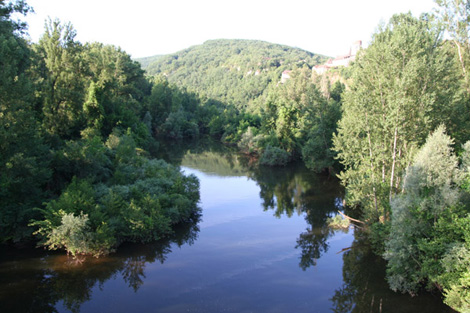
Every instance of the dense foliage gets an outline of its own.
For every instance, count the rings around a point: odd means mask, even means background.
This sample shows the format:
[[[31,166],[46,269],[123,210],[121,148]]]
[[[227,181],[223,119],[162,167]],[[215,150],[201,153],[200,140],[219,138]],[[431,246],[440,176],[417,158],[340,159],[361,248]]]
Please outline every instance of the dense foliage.
[[[179,52],[159,58],[145,68],[148,74],[153,75],[163,74],[168,77],[169,81],[178,85],[205,96],[225,103],[235,105],[238,109],[251,107],[253,103],[265,93],[268,85],[272,83],[277,84],[280,80],[281,73],[285,70],[292,70],[295,66],[300,68],[305,65],[310,67],[324,62],[327,58],[300,49],[261,41],[247,40],[227,40],[222,39],[208,41],[201,45],[194,46]]]
[[[197,178],[185,177],[178,169],[163,162],[149,159],[144,149],[155,144],[150,135],[151,125],[144,119],[149,113],[144,101],[150,95],[152,84],[145,77],[140,65],[118,48],[97,43],[82,44],[74,39],[76,34],[72,25],[50,20],[46,24],[45,32],[38,43],[30,45],[23,39],[25,25],[11,20],[14,13],[27,13],[30,9],[24,2],[6,3],[2,1],[0,5],[0,61],[2,66],[0,90],[0,242],[16,242],[30,237],[34,231],[39,236],[40,244],[52,249],[63,248],[73,255],[82,254],[102,255],[110,252],[122,241],[147,241],[159,239],[171,232],[172,225],[187,220],[196,212],[199,198]]]
[[[447,304],[458,311],[467,312],[470,308],[469,285],[468,238],[470,231],[468,227],[469,206],[467,155],[470,143],[462,144],[469,140],[469,98],[466,68],[468,56],[462,47],[468,47],[468,20],[455,24],[448,17],[468,14],[470,6],[464,1],[438,1],[442,8],[441,17],[453,37],[453,42],[443,40],[441,24],[434,16],[424,15],[418,19],[408,14],[395,15],[386,25],[379,28],[370,46],[360,54],[353,68],[352,82],[348,91],[344,93],[343,114],[333,139],[334,147],[344,168],[340,176],[346,187],[348,204],[357,207],[368,224],[371,238],[377,251],[387,260],[387,280],[392,290],[416,294],[423,288],[437,289],[443,292]],[[460,160],[454,153],[454,147],[461,155]],[[456,26],[460,31],[457,37]],[[465,27],[466,36],[462,36]]]
[[[146,102],[148,120],[152,133],[178,139],[210,135],[226,143],[237,145],[242,152],[258,156],[264,165],[284,165],[293,160],[303,159],[309,167],[317,171],[328,169],[332,170],[336,163],[334,159],[335,153],[331,150],[333,133],[341,114],[340,110],[341,98],[345,85],[339,81],[320,90],[320,77],[314,76],[308,66],[291,71],[291,78],[282,84],[273,84],[266,90],[267,94],[266,98],[255,105],[257,113],[242,109],[229,104],[182,90],[162,76],[154,77],[151,93]]]
[[[453,71],[452,60],[443,46],[438,44],[441,32],[425,16],[418,20],[409,14],[394,16],[374,37],[371,45],[359,58],[354,69],[351,90],[344,95],[343,116],[338,125],[338,133],[334,139],[334,146],[346,168],[340,177],[346,185],[350,203],[363,205],[367,218],[378,219],[387,214],[388,202],[401,188],[403,171],[408,166],[415,151],[423,142],[429,132],[440,123],[448,123],[447,118],[452,117],[455,99],[453,97],[458,88],[456,75]]]
[[[112,133],[105,144],[96,140],[83,143],[82,149],[95,151],[94,157],[99,156],[107,167],[101,168],[94,166],[93,170],[77,179],[76,175],[58,198],[45,203],[45,207],[41,212],[41,217],[32,224],[38,227],[37,233],[42,237],[42,244],[52,249],[64,248],[73,255],[79,254],[92,254],[97,256],[109,253],[118,244],[124,241],[133,241],[146,242],[160,239],[171,232],[171,225],[189,220],[199,199],[199,184],[194,176],[184,177],[178,169],[160,160],[151,160],[138,154],[134,140],[128,135],[117,136]],[[108,175],[110,178],[104,182],[96,183],[102,177]]]
[[[390,237],[386,244],[385,257],[388,261],[388,280],[392,289],[415,294],[423,283],[434,284],[443,290],[446,297],[445,302],[456,310],[467,312],[470,308],[470,298],[467,291],[470,286],[468,278],[469,258],[469,220],[470,216],[468,202],[470,195],[468,187],[469,175],[468,157],[470,153],[470,141],[465,145],[462,157],[462,165],[459,169],[459,161],[452,149],[453,140],[446,134],[442,126],[429,136],[426,142],[416,155],[412,164],[407,170],[405,177],[404,193],[391,199],[392,218]]]
[[[152,135],[180,139],[209,135],[233,146],[267,166],[283,165],[300,158],[312,170],[342,170],[339,176],[346,188],[346,203],[357,210],[365,222],[375,250],[388,261],[387,281],[394,290],[416,294],[423,288],[443,291],[447,304],[459,311],[470,311],[469,280],[470,230],[469,226],[470,94],[469,76],[470,52],[469,31],[470,1],[436,0],[440,10],[417,18],[409,14],[396,15],[377,29],[368,48],[360,51],[351,67],[317,75],[312,73],[312,66],[324,62],[323,57],[301,50],[259,41],[216,40],[170,55],[160,57],[145,68],[152,77],[145,77],[140,65],[118,48],[101,43],[79,43],[72,25],[50,20],[39,43],[30,44],[23,37],[26,25],[11,18],[16,14],[27,14],[31,9],[22,1],[10,2],[0,1],[0,215],[0,242],[14,242],[30,238],[34,230],[43,245],[52,249],[63,248],[72,254],[106,254],[123,241],[150,241],[168,235],[173,225],[190,218],[197,211],[198,185],[196,178],[183,176],[179,170],[161,161],[149,159],[147,152],[157,145]],[[281,72],[289,70],[289,79],[281,80]]]

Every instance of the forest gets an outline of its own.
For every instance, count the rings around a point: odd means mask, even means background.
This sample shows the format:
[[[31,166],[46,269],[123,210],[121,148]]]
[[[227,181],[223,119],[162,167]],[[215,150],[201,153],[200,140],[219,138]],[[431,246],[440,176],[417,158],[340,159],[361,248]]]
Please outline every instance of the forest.
[[[149,242],[170,236],[174,225],[198,218],[199,184],[196,177],[184,175],[178,168],[151,157],[162,137],[177,139],[209,136],[235,147],[265,166],[281,166],[300,159],[313,171],[338,176],[346,190],[346,212],[362,221],[373,251],[387,262],[387,282],[392,290],[417,296],[424,289],[441,292],[445,303],[457,311],[468,312],[470,307],[470,77],[469,2],[436,0],[439,9],[416,18],[410,14],[398,14],[377,28],[368,47],[361,50],[352,66],[318,75],[312,72],[312,67],[325,61],[325,57],[301,50],[259,41],[216,40],[153,60],[146,59],[146,73],[140,64],[119,48],[98,43],[80,43],[71,24],[55,20],[47,21],[44,33],[37,44],[25,40],[27,25],[12,18],[32,10],[24,1],[0,3],[0,242],[7,244],[34,242],[49,249],[63,249],[71,255],[107,255],[124,242]],[[290,69],[290,79],[281,84],[281,72]]]

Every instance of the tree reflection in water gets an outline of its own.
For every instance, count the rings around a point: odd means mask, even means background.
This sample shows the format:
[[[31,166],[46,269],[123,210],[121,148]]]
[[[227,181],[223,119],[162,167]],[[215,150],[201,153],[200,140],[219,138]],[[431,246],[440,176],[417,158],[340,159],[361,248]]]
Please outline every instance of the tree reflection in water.
[[[318,175],[309,171],[300,163],[283,168],[279,168],[274,171],[270,168],[262,167],[252,169],[251,176],[258,184],[260,188],[260,196],[263,201],[264,210],[274,210],[274,216],[279,218],[284,215],[291,217],[295,212],[298,216],[304,214],[309,227],[298,236],[296,248],[301,248],[300,266],[303,270],[316,265],[316,261],[328,250],[328,239],[336,232],[327,226],[327,219],[335,214],[341,207],[342,191],[333,177],[328,178]]]
[[[397,313],[404,312],[455,312],[443,304],[439,295],[434,295],[424,292],[417,297],[413,298],[406,294],[402,294],[391,291],[385,279],[385,261],[380,257],[374,254],[368,241],[365,234],[356,230],[354,240],[350,249],[343,254],[343,286],[337,290],[330,300],[333,305],[332,311],[336,313],[351,313],[374,312],[386,313],[389,312]]]
[[[60,303],[72,312],[79,312],[82,304],[90,300],[94,287],[102,288],[105,281],[120,275],[128,286],[136,292],[144,283],[146,265],[157,261],[164,263],[173,246],[191,245],[196,240],[199,231],[198,224],[200,217],[196,216],[191,222],[180,226],[171,238],[154,244],[140,245],[130,244],[120,246],[119,253],[98,259],[91,258],[73,259],[63,255],[49,252],[41,257],[39,266],[35,257],[31,259],[32,268],[22,272],[26,275],[23,280],[8,273],[0,273],[0,285],[4,286],[13,281],[20,282],[13,288],[1,288],[8,291],[0,294],[0,312],[56,312],[55,306]],[[325,226],[327,218],[335,215],[337,210],[341,208],[342,191],[335,179],[320,176],[307,170],[303,165],[298,164],[276,169],[255,166],[252,159],[238,155],[232,149],[206,143],[199,145],[187,145],[170,155],[176,165],[189,165],[193,168],[210,171],[220,176],[246,176],[256,181],[260,189],[260,196],[264,211],[272,211],[277,218],[296,215],[304,215],[309,227],[300,233],[295,246],[301,251],[299,266],[304,270],[316,265],[316,261],[328,250],[328,240],[335,232]],[[18,260],[16,255],[9,260],[3,261],[14,266]],[[176,150],[164,149],[167,154]],[[346,288],[344,294],[350,294]]]
[[[193,244],[197,238],[199,230],[198,224],[200,220],[200,214],[196,214],[190,222],[179,225],[172,236],[158,242],[142,245],[131,244],[121,246],[118,254],[100,258],[83,257],[75,259],[62,254],[42,255],[39,263],[29,255],[24,259],[31,259],[30,264],[31,268],[21,271],[25,275],[24,280],[20,277],[9,277],[7,270],[0,275],[0,286],[12,281],[18,281],[12,288],[1,288],[8,291],[0,293],[0,312],[57,312],[56,306],[60,301],[68,310],[79,313],[81,305],[91,299],[92,289],[97,285],[100,289],[106,281],[120,274],[129,287],[136,291],[142,286],[144,281],[146,264],[158,261],[163,264],[174,246],[180,247],[185,244]],[[1,261],[13,267],[23,261],[15,254],[15,259],[5,259]]]
[[[298,236],[296,248],[301,248],[300,266],[303,270],[316,265],[316,261],[328,250],[328,239],[335,233],[326,224],[327,219],[335,215],[337,211],[342,209],[343,192],[335,178],[318,175],[309,170],[302,164],[298,163],[276,168],[256,165],[249,156],[239,155],[233,148],[214,144],[209,141],[204,141],[198,146],[186,146],[186,149],[180,149],[177,160],[181,162],[176,164],[198,169],[207,173],[213,173],[219,176],[246,176],[255,181],[260,189],[260,196],[264,211],[274,210],[274,217],[280,218],[284,216],[291,217],[295,214],[300,215],[304,214],[309,227]],[[205,147],[202,151],[197,147]]]

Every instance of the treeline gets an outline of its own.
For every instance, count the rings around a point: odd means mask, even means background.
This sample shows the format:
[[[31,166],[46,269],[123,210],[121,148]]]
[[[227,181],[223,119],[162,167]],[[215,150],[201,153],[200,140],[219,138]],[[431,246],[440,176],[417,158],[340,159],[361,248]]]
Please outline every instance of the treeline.
[[[337,170],[347,192],[346,202],[349,207],[357,210],[359,217],[368,224],[369,237],[374,244],[375,251],[388,261],[387,279],[392,289],[415,295],[422,289],[438,290],[442,292],[448,305],[459,311],[468,311],[470,307],[469,287],[470,243],[468,222],[470,218],[468,155],[470,151],[470,121],[468,65],[470,58],[467,26],[468,6],[460,6],[452,2],[438,2],[441,11],[416,18],[409,14],[396,15],[386,24],[378,28],[369,47],[361,51],[352,67],[346,70],[347,78],[332,84],[334,72],[323,76],[313,75],[309,66],[292,67],[291,78],[284,83],[280,83],[280,73],[267,85],[261,96],[242,105],[230,105],[234,100],[221,101],[225,94],[217,96],[220,103],[212,102],[212,109],[220,114],[201,114],[207,119],[203,122],[194,116],[193,124],[206,125],[208,133],[218,136],[225,142],[236,144],[244,152],[258,155],[261,164],[280,165],[300,158],[311,168]],[[182,68],[180,63],[168,75],[169,79]],[[446,40],[444,34],[445,29],[452,40]],[[200,102],[200,107],[204,107],[210,102]]]
[[[82,254],[102,255],[108,253],[124,241],[149,241],[161,238],[171,233],[172,225],[192,218],[198,211],[199,190],[197,177],[184,176],[179,169],[162,161],[149,159],[146,150],[157,145],[151,136],[151,120],[148,115],[154,106],[146,101],[150,97],[153,84],[146,78],[139,64],[118,48],[97,43],[82,44],[75,40],[75,31],[71,25],[49,20],[46,24],[45,32],[37,44],[29,44],[23,37],[27,25],[11,18],[16,14],[27,14],[30,9],[23,1],[1,2],[0,9],[0,163],[0,242],[18,242],[36,236],[40,244],[52,249],[62,248],[73,255]]]
[[[259,99],[263,99],[270,84],[278,84],[281,74],[285,70],[291,70],[295,67],[301,68],[305,66],[311,67],[326,61],[326,57],[303,50],[287,46],[254,40],[238,40],[220,39],[218,40],[210,40],[202,44],[172,54],[157,58],[149,64],[147,59],[140,59],[144,68],[149,75],[165,75],[170,82],[206,97],[218,100],[224,103],[234,106],[238,109],[246,109],[250,112],[252,107]]]
[[[246,152],[263,156],[262,163],[273,165],[283,164],[302,156],[302,148],[311,134],[318,137],[312,146],[329,142],[339,110],[337,103],[327,102],[310,81],[308,66],[291,73],[296,79],[276,88],[281,73],[277,73],[270,90],[271,96],[250,111],[176,86],[163,76],[146,77],[139,64],[119,48],[99,43],[80,43],[75,39],[76,33],[72,25],[53,20],[46,21],[45,32],[37,44],[28,43],[24,37],[27,25],[12,18],[15,14],[27,14],[31,8],[23,1],[1,3],[1,56],[2,67],[0,91],[0,181],[1,185],[0,210],[0,242],[20,242],[33,237],[49,249],[66,249],[71,254],[92,254],[97,256],[108,253],[124,241],[148,241],[158,239],[169,233],[173,224],[189,219],[197,211],[198,183],[194,177],[185,177],[178,170],[161,161],[151,160],[148,156],[158,145],[154,138],[160,136],[178,139],[210,135],[227,143],[237,145]],[[314,87],[308,99],[297,97],[294,88],[304,91]],[[299,58],[298,51],[282,46],[282,52],[293,54],[292,60]],[[328,116],[317,131],[311,126],[324,115]],[[302,51],[301,57],[313,62],[313,55]],[[270,66],[282,69],[275,59]],[[311,107],[317,100],[318,108]],[[260,90],[267,90],[264,84]]]
[[[360,51],[354,64],[341,72],[343,80],[332,79],[339,72],[318,76],[312,74],[311,67],[321,60],[316,56],[307,54],[299,61],[297,56],[288,62],[275,54],[292,50],[260,42],[271,55],[240,48],[237,41],[215,41],[158,60],[158,76],[146,78],[138,63],[117,47],[77,42],[72,26],[50,20],[39,44],[29,44],[22,38],[26,26],[11,19],[13,12],[26,13],[30,9],[21,1],[0,5],[0,60],[3,69],[0,73],[0,241],[18,241],[28,237],[35,231],[44,246],[67,249],[70,253],[105,254],[124,241],[149,241],[167,235],[174,224],[191,218],[198,199],[198,183],[194,177],[185,177],[177,169],[161,161],[150,160],[146,151],[157,145],[153,136],[164,136],[176,139],[210,135],[258,157],[261,164],[280,165],[301,158],[311,169],[337,171],[346,189],[346,202],[367,225],[375,250],[388,261],[387,280],[394,290],[415,294],[424,288],[442,290],[447,304],[459,311],[470,311],[469,280],[470,257],[469,201],[470,109],[468,7],[460,2],[437,1],[441,11],[416,18],[408,14],[396,15],[386,24],[379,27],[367,49]],[[290,79],[281,84],[280,77],[283,69],[290,69]],[[216,82],[199,81],[202,74]]]
[[[426,14],[417,19],[409,14],[395,15],[374,34],[370,46],[361,52],[352,69],[352,79],[348,90],[343,94],[342,115],[333,138],[333,150],[344,167],[339,176],[346,187],[346,201],[349,206],[357,208],[362,219],[369,225],[369,235],[377,252],[387,260],[387,280],[392,290],[417,295],[421,289],[438,290],[443,293],[445,303],[457,311],[466,312],[470,311],[470,297],[468,292],[470,285],[470,217],[469,160],[470,150],[468,62],[470,58],[468,40],[468,21],[463,17],[469,15],[469,2],[437,1],[440,10],[436,15]],[[443,35],[445,28],[450,38]]]
[[[278,83],[268,86],[266,98],[254,105],[249,109],[238,109],[232,105],[187,91],[168,82],[167,78],[160,76],[154,77],[152,90],[147,102],[148,106],[145,120],[150,122],[152,133],[174,139],[191,138],[208,135],[218,139],[225,143],[238,146],[240,151],[258,158],[261,164],[272,166],[285,165],[292,161],[302,159],[312,170],[321,171],[338,167],[332,147],[332,138],[337,122],[341,115],[341,95],[345,88],[344,84],[337,80],[331,87],[329,79],[318,77],[307,67],[294,69],[290,74],[291,78],[283,84]]]

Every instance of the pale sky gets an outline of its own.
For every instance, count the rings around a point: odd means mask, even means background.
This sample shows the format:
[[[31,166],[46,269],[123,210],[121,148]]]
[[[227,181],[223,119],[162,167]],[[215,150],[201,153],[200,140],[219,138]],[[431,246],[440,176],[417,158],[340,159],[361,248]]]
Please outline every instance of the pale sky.
[[[387,22],[393,14],[411,11],[415,17],[424,12],[429,12],[435,7],[434,0],[274,0],[132,0],[27,0],[28,4],[36,11],[25,19],[29,25],[29,33],[33,42],[37,42],[44,31],[44,23],[47,18],[58,18],[63,22],[71,22],[77,32],[77,40],[83,43],[96,41],[119,46],[133,57],[141,57],[173,53],[211,39],[255,39],[297,47],[312,52],[332,56],[348,53],[351,43],[361,39],[366,46],[370,41],[372,35],[381,21]]]

